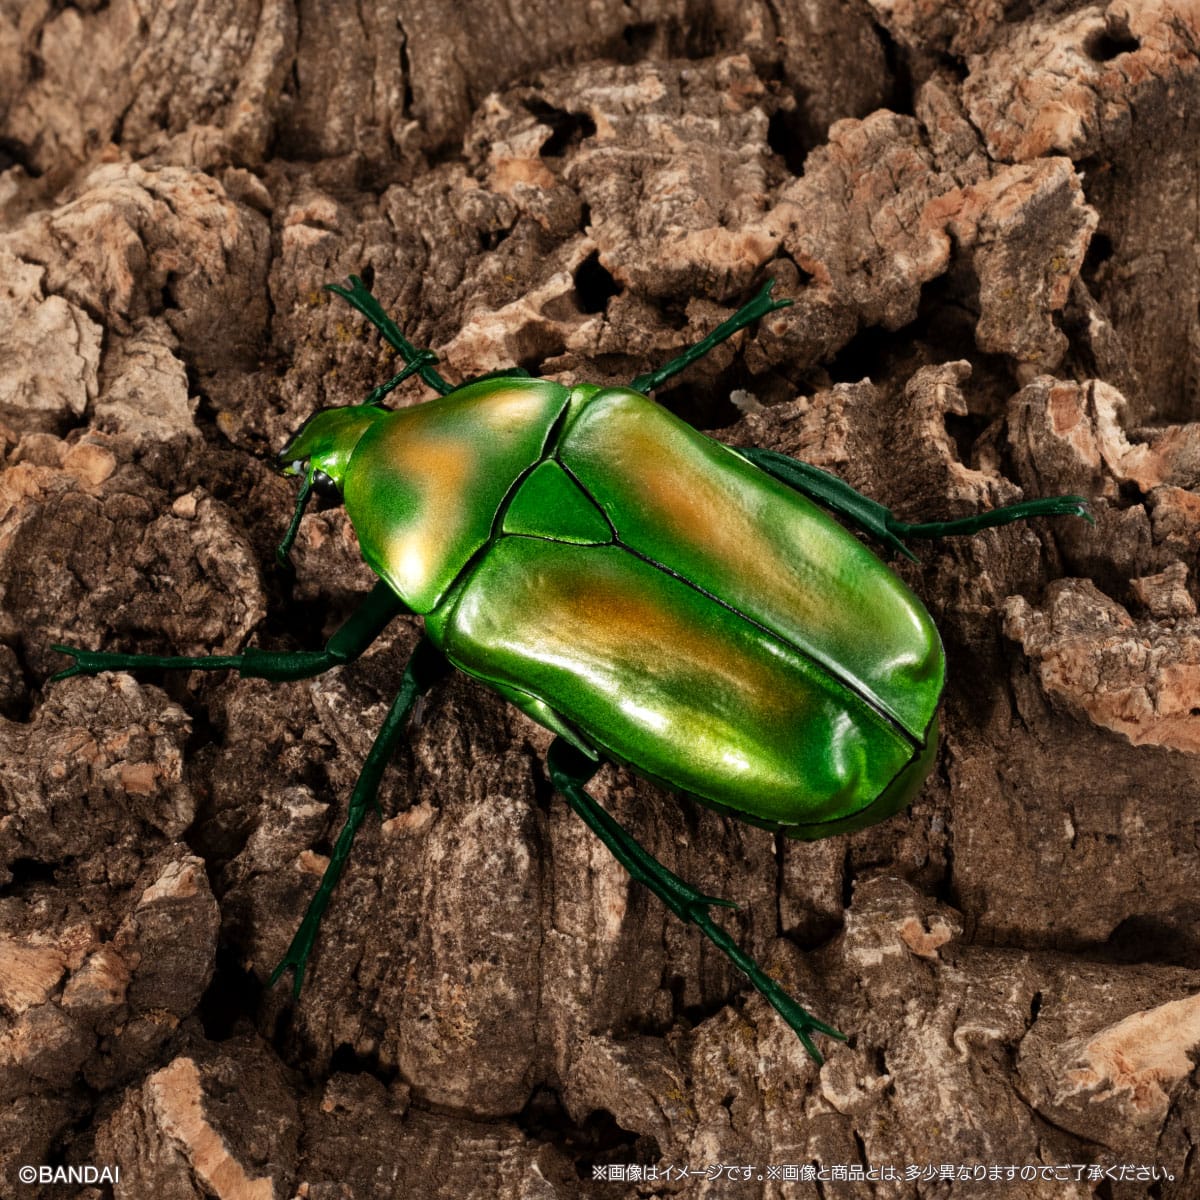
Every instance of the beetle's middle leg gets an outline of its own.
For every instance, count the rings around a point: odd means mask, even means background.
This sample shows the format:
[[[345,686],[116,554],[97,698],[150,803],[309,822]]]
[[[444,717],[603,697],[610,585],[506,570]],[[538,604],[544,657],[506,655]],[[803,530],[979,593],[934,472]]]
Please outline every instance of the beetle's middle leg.
[[[410,611],[382,579],[320,651],[266,651],[251,647],[237,655],[169,656],[99,652],[63,645],[55,645],[51,648],[75,659],[71,666],[53,676],[49,682],[55,682],[77,675],[90,675],[112,670],[166,669],[235,670],[244,676],[261,678],[278,682],[312,677],[360,656],[381,633],[394,617]]]
[[[347,818],[340,832],[324,874],[286,953],[273,972],[270,981],[273,985],[288,967],[294,970],[293,994],[299,995],[307,961],[322,917],[346,863],[356,834],[369,808],[378,808],[377,794],[387,762],[404,735],[407,722],[418,699],[453,668],[426,637],[421,637],[406,667],[400,689],[368,754],[351,795]]]
[[[553,785],[635,880],[644,884],[683,921],[696,925],[750,980],[754,986],[794,1030],[808,1053],[819,1066],[824,1060],[808,1034],[815,1031],[844,1041],[846,1036],[813,1017],[735,943],[729,934],[711,919],[708,910],[713,905],[736,907],[733,902],[701,893],[657,861],[586,791],[584,786],[597,769],[597,764],[560,737],[554,741],[546,758]]]

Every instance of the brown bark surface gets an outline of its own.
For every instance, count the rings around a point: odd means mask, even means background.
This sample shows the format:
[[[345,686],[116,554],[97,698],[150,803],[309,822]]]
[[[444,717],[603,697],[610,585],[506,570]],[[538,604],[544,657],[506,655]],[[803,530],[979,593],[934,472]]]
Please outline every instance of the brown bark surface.
[[[0,1197],[175,1198],[981,1197],[1193,1200],[1200,1192],[1200,142],[1200,2],[935,0],[366,0],[352,7],[301,0],[0,0],[0,1136]],[[319,646],[374,582],[340,508],[305,517],[289,583],[271,565],[295,492],[271,467],[284,439],[317,407],[354,402],[397,368],[359,316],[321,288],[365,273],[385,306],[453,381],[514,364],[563,381],[626,382],[706,334],[769,276],[795,304],[724,345],[659,395],[678,414],[733,444],[773,447],[835,472],[909,521],[955,517],[1024,497],[1079,492],[1096,517],[1017,525],[919,547],[922,563],[897,566],[935,615],[949,658],[938,764],[910,811],[853,836],[802,845],[724,817],[607,767],[591,790],[655,855],[702,890],[742,902],[720,919],[805,1005],[852,1036],[820,1067],[726,961],[625,874],[551,790],[542,760],[551,736],[463,675],[436,688],[391,767],[322,927],[300,1000],[267,982],[310,897],[421,624],[399,619],[361,661],[310,681],[277,685],[216,673],[109,674],[46,684],[65,661],[50,645],[179,654]],[[24,1184],[18,1169],[46,1163],[119,1167],[116,1184]]]

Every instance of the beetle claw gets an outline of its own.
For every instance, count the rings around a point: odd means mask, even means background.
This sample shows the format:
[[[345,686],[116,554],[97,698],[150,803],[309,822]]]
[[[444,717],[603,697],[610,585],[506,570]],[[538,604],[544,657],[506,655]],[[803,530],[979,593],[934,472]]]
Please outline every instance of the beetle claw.
[[[55,673],[49,677],[48,683],[56,683],[83,672],[77,660],[77,652],[72,648],[58,644],[54,644],[50,647],[54,652],[70,656],[73,660],[72,664],[67,668]]]
[[[288,950],[272,972],[269,983],[273,987],[288,969],[293,969],[292,993],[295,1000],[299,999],[303,983],[308,953],[308,946],[297,952],[296,944],[304,930],[303,924]]]
[[[1054,515],[1073,515],[1084,519],[1091,525],[1095,526],[1096,522],[1087,499],[1078,495],[1065,495],[1057,498],[1057,503],[1062,506]]]
[[[274,986],[289,967],[294,971],[292,990],[294,999],[298,1000],[301,992],[305,968],[304,959],[294,960],[290,952],[277,964],[270,977],[270,985]]]
[[[111,668],[103,661],[113,656],[97,652],[61,644],[53,644],[50,648],[54,651],[71,657],[73,661],[70,666],[56,673],[49,678],[48,683],[55,683],[78,675],[95,674]]]

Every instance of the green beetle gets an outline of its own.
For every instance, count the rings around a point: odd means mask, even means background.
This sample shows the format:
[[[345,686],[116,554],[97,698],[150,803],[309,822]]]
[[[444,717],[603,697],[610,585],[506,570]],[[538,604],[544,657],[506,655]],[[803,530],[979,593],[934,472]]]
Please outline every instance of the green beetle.
[[[905,555],[904,537],[939,537],[1040,515],[1087,513],[1082,498],[1069,496],[1014,505],[961,521],[911,526],[827,473],[771,451],[732,449],[701,434],[651,401],[647,394],[739,329],[791,301],[771,301],[772,282],[708,337],[662,368],[623,387],[569,386],[505,371],[453,388],[433,370],[434,355],[412,347],[356,276],[348,288],[332,288],[371,320],[406,361],[405,369],[359,405],[324,410],[311,417],[279,456],[283,471],[304,478],[294,517],[278,553],[284,563],[313,488],[340,496],[379,584],[321,652],[262,652],[194,658],[112,654],[59,646],[75,663],[55,677],[131,668],[231,669],[275,681],[312,676],[360,655],[396,614],[420,613],[426,629],[359,777],[331,861],[275,978],[291,966],[298,991],[322,913],[417,698],[453,666],[479,679],[557,735],[547,758],[552,782],[631,874],[722,949],[794,1029],[814,1061],[823,1061],[809,1034],[843,1035],[811,1016],[734,943],[708,910],[727,901],[699,893],[648,854],[584,789],[601,762],[613,761],[741,819],[808,840],[846,832],[886,818],[909,803],[934,763],[945,658],[932,619],[908,587],[824,510],[831,510]],[[380,406],[384,394],[415,373],[441,394],[425,404],[394,411]]]

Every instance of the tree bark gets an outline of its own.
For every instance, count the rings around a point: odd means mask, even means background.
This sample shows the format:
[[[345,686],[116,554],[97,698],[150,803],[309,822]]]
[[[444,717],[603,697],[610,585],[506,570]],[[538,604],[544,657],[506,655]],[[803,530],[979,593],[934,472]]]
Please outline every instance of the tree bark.
[[[298,0],[117,0],[66,5],[0,4],[0,1099],[0,1195],[131,1198],[333,1197],[1193,1197],[1200,1192],[1200,824],[1200,137],[1200,6],[1193,0],[928,5],[890,0],[368,1],[346,8]],[[46,680],[68,664],[52,644],[166,655],[319,647],[375,582],[340,507],[305,516],[288,578],[272,567],[296,488],[271,469],[286,438],[317,408],[357,402],[399,368],[364,320],[322,287],[365,274],[383,305],[452,382],[513,365],[566,382],[626,383],[708,333],[770,276],[793,303],[717,349],[657,397],[721,441],[777,449],[834,472],[910,521],[946,519],[1036,495],[1085,494],[1096,522],[1045,520],[918,546],[921,563],[895,565],[935,616],[949,660],[937,766],[910,810],[862,833],[803,844],[733,820],[608,766],[589,790],[666,865],[702,890],[742,903],[719,919],[809,1010],[849,1034],[820,1069],[745,979],[623,872],[552,790],[543,761],[551,736],[474,680],[455,675],[423,702],[326,914],[300,997],[267,981],[305,910],[421,624],[404,617],[357,663],[286,685],[198,671]],[[119,1167],[116,1182],[22,1183],[23,1165]],[[429,394],[411,379],[387,402],[417,404]]]

